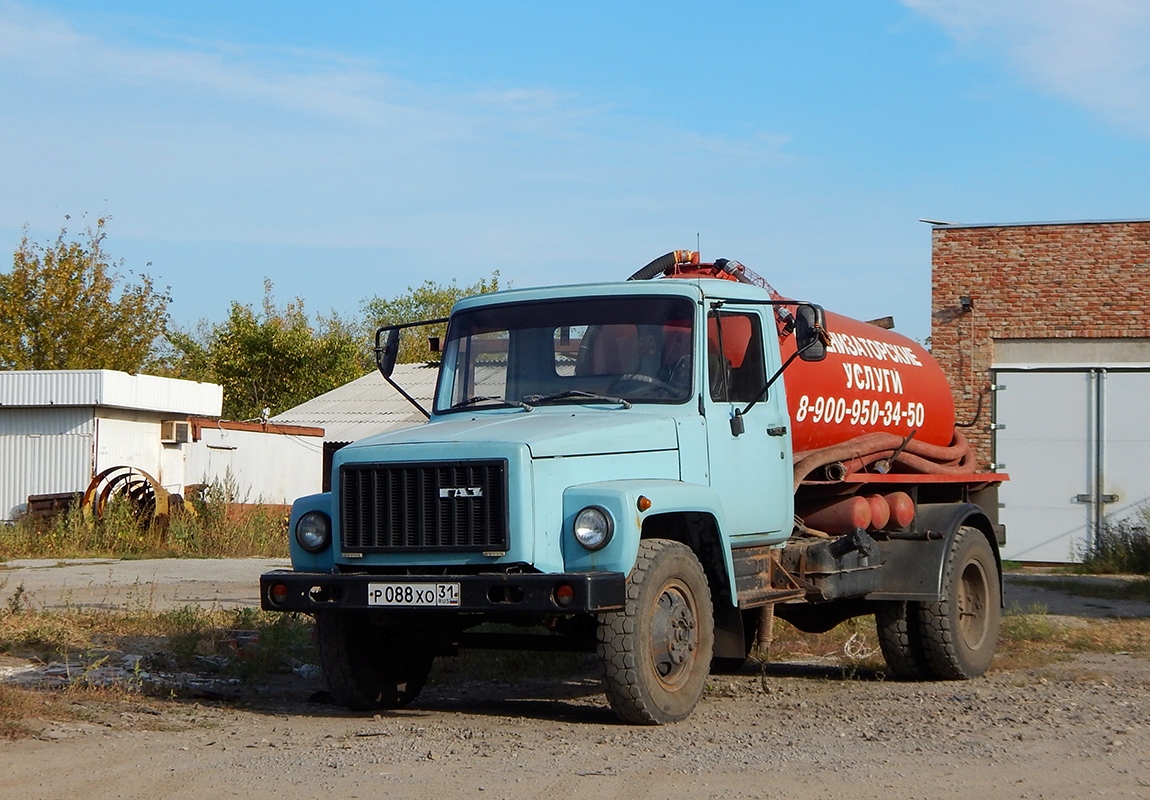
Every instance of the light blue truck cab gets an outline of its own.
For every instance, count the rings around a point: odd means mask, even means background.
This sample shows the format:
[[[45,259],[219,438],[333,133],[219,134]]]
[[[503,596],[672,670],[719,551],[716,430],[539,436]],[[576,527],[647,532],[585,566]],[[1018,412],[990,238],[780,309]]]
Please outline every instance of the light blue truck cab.
[[[949,543],[975,510],[950,501],[952,532],[877,541],[862,531],[833,540],[796,536],[792,448],[779,334],[796,336],[798,357],[819,359],[826,341],[818,307],[791,304],[791,316],[758,287],[716,278],[580,285],[504,291],[461,300],[453,310],[442,349],[440,374],[427,424],[361,440],[335,453],[331,492],[297,500],[290,521],[292,570],[268,573],[260,579],[264,609],[314,614],[322,668],[336,700],[352,708],[395,707],[415,699],[435,658],[471,646],[598,651],[612,708],[627,721],[651,724],[683,719],[696,707],[711,666],[735,666],[746,660],[766,609],[816,631],[858,614],[879,613],[902,673],[930,672],[918,634],[911,645],[899,645],[916,604],[944,600]],[[379,347],[385,376],[394,362],[397,335]],[[884,580],[883,561],[902,563],[899,579]]]

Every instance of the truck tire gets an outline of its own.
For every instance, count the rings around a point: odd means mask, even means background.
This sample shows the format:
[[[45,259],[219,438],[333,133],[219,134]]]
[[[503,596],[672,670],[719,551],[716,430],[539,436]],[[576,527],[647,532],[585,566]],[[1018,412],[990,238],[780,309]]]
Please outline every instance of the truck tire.
[[[628,579],[625,609],[600,615],[598,651],[604,665],[605,692],[612,708],[625,721],[637,724],[662,724],[679,721],[689,716],[701,698],[708,677],[714,642],[713,609],[706,575],[694,553],[685,545],[670,540],[652,539],[640,542],[636,563]]]
[[[955,534],[943,571],[942,600],[919,603],[919,626],[924,656],[934,677],[946,680],[968,679],[980,676],[987,670],[996,649],[1001,617],[1001,590],[995,554],[982,532],[974,528],[963,526]]]
[[[921,614],[918,602],[888,602],[875,615],[877,636],[889,676],[901,680],[923,680],[933,677],[924,653],[919,622]]]
[[[368,618],[356,615],[325,613],[316,615],[317,642],[320,663],[329,688],[336,702],[353,710],[367,710],[404,707],[414,700],[424,686],[434,658],[427,648],[406,640],[398,634],[375,624]]]

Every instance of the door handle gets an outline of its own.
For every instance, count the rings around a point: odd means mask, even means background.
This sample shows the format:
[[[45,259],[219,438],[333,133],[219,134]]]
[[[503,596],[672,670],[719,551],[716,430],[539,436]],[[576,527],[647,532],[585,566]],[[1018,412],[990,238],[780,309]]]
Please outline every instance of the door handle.
[[[767,432],[768,436],[773,436],[777,437],[786,435],[787,431],[787,426],[779,426],[777,427],[773,427],[767,428]]]
[[[1100,494],[1097,501],[1104,504],[1116,503],[1119,499],[1118,494]],[[1095,503],[1095,498],[1093,494],[1080,494],[1075,496],[1075,502],[1090,504]]]

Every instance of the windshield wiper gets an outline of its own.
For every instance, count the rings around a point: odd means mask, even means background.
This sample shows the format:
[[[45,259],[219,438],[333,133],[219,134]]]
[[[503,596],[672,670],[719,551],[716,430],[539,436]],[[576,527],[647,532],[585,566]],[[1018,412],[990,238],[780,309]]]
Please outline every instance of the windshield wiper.
[[[620,404],[625,409],[632,409],[632,404],[626,398],[607,396],[580,390],[568,390],[548,395],[527,395],[524,399],[529,402],[536,405],[551,401],[570,398],[597,400]]]
[[[452,409],[461,408],[481,402],[486,401],[493,401],[503,403],[507,405],[519,407],[528,412],[532,411],[534,407],[528,403],[514,400],[509,400],[499,396],[493,396],[477,395],[456,403],[451,406]]]

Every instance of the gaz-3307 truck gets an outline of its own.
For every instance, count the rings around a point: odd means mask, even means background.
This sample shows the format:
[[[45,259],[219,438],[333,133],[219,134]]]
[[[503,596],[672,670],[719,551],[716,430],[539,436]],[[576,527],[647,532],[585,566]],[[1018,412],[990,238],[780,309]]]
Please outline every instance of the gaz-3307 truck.
[[[892,331],[782,297],[744,265],[726,259],[702,264],[694,251],[675,251],[651,262],[624,282],[510,290],[463,299],[454,306],[439,349],[440,372],[427,424],[367,438],[339,450],[333,458],[331,491],[299,499],[293,506],[289,531],[292,567],[260,576],[263,609],[314,615],[322,670],[335,700],[353,709],[396,708],[415,699],[436,657],[471,647],[597,652],[610,706],[625,721],[650,725],[682,720],[694,711],[711,669],[736,667],[769,642],[776,615],[804,631],[823,632],[854,616],[873,615],[889,674],[902,679],[964,679],[983,675],[995,651],[1002,604],[996,488],[1006,475],[976,472],[974,454],[956,427],[952,393],[940,368],[924,348]],[[403,324],[376,332],[376,363],[390,382]]]

